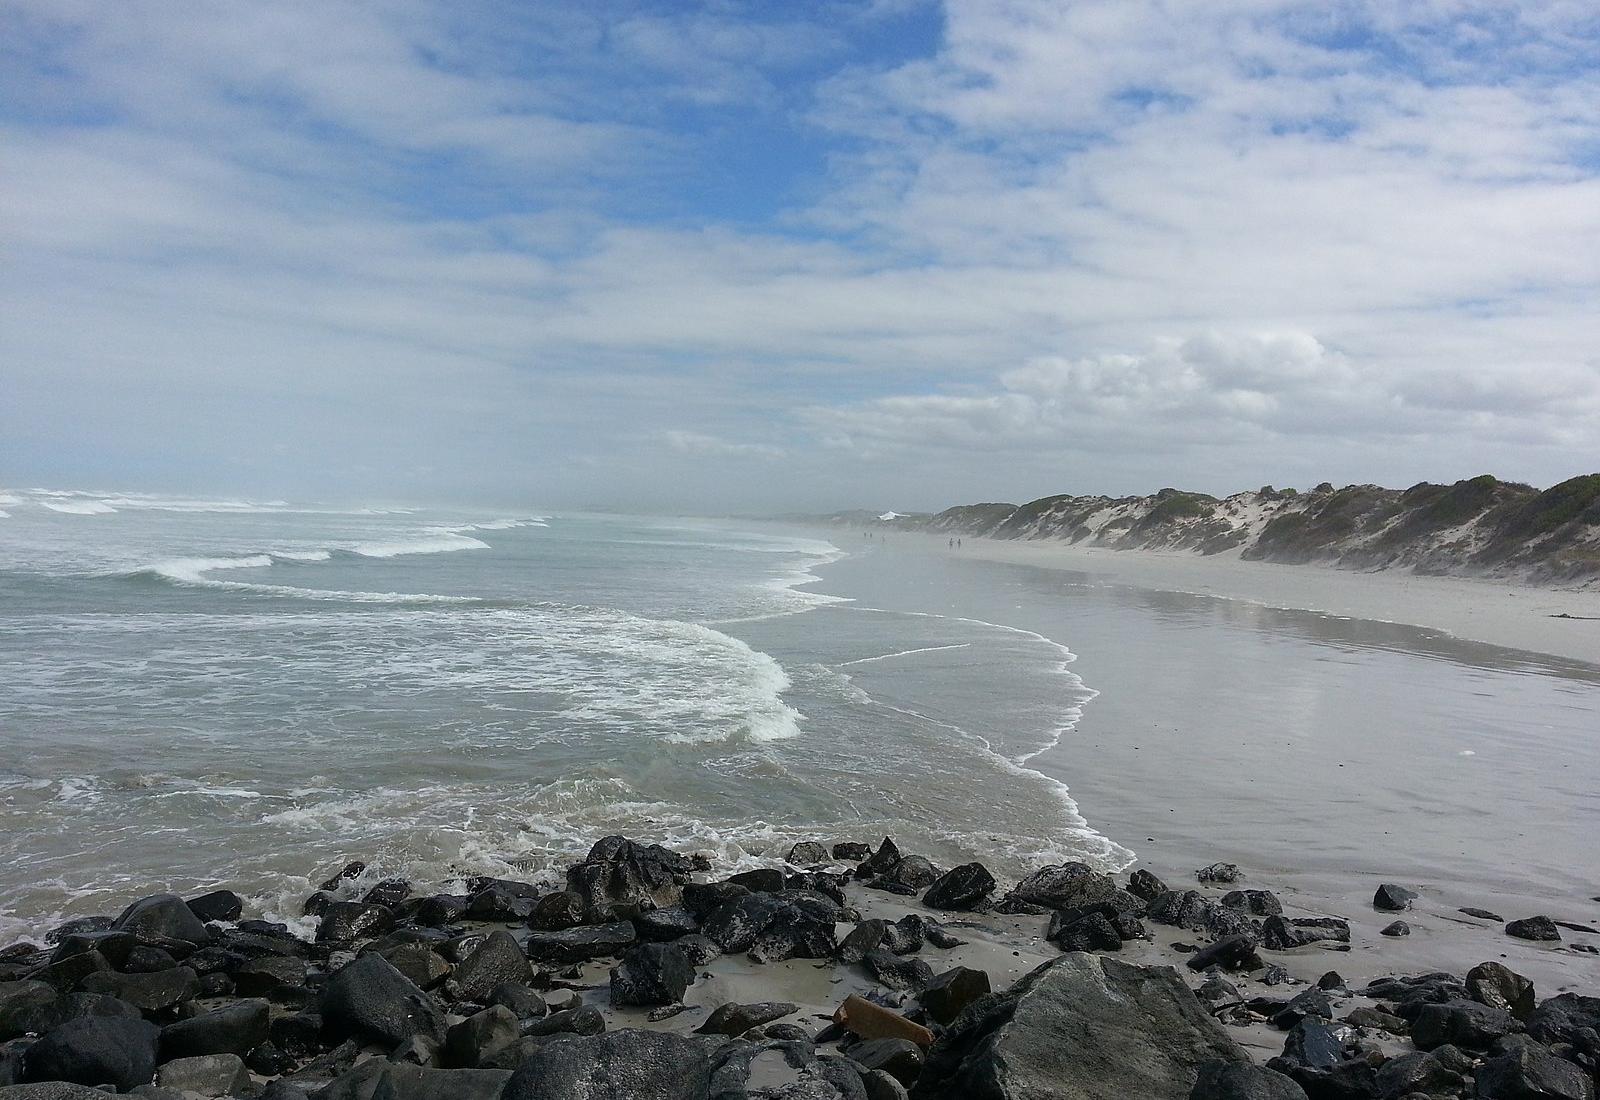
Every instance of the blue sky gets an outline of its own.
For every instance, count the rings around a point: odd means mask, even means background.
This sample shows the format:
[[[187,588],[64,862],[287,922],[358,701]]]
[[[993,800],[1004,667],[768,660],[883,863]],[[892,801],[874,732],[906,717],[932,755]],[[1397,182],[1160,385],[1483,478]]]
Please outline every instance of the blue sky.
[[[792,3],[168,3],[0,0],[0,483],[676,508],[921,507],[1056,493],[1459,478],[1487,471],[1544,485],[1600,465],[1600,18],[1592,3],[1310,3],[1293,0],[834,0]]]

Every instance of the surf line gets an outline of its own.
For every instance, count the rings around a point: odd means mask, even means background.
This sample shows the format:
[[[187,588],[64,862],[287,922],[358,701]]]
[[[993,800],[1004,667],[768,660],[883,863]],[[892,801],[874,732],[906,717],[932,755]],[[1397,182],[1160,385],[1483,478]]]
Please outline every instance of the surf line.
[[[957,644],[913,649],[843,662],[835,667],[845,667],[911,655],[968,648],[973,643],[961,643]]]

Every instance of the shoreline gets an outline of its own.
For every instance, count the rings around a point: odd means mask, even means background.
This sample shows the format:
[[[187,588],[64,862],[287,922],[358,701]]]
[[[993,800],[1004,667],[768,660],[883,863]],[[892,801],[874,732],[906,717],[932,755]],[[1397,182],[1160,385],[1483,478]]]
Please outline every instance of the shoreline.
[[[964,535],[961,554],[983,560],[1088,574],[1093,582],[1235,601],[1273,608],[1412,627],[1444,634],[1456,639],[1571,661],[1600,670],[1600,590],[1533,587],[1485,578],[1421,575],[1393,570],[1358,572],[1317,564],[1294,565],[1249,561],[1230,555],[1206,556],[1191,552],[1086,547],[1050,540],[998,540]],[[942,550],[949,535],[894,531],[888,543],[912,539],[925,548]]]

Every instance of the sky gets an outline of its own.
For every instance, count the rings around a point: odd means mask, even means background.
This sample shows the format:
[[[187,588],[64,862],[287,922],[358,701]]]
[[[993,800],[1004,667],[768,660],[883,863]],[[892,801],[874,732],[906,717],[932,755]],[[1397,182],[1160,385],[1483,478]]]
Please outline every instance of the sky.
[[[1127,494],[1171,485],[1221,494],[1262,485],[1447,482],[1485,472],[1542,486],[1600,468],[1600,9],[1590,0],[860,0],[659,2],[0,0],[0,484],[668,510],[922,509],[1065,492]]]

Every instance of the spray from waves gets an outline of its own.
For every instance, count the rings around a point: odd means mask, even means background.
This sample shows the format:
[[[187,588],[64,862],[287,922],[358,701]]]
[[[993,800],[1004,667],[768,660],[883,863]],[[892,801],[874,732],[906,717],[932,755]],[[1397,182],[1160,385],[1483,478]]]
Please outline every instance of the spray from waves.
[[[456,528],[433,528],[429,534],[415,538],[395,540],[355,542],[343,548],[354,554],[371,558],[389,558],[407,555],[441,553],[475,549],[490,549],[488,544],[476,538],[458,533]]]
[[[95,515],[116,513],[116,509],[107,504],[94,500],[76,500],[60,499],[38,501],[44,508],[61,513],[81,515]]]

